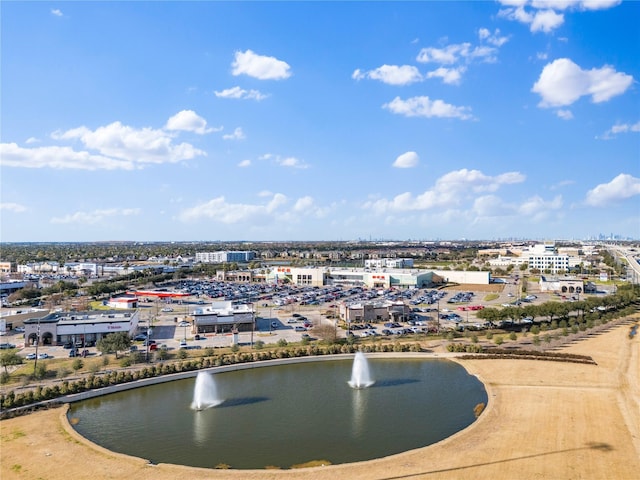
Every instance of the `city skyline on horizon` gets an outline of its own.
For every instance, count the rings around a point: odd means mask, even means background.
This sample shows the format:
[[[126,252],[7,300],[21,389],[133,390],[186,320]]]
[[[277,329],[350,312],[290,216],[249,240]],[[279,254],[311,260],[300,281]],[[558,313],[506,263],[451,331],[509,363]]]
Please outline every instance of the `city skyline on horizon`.
[[[0,239],[1,243],[366,241],[375,238],[385,241],[499,241],[504,238],[585,240],[640,239],[640,80],[639,44],[640,2],[613,0],[500,0],[476,2],[5,2],[2,8],[0,173]]]

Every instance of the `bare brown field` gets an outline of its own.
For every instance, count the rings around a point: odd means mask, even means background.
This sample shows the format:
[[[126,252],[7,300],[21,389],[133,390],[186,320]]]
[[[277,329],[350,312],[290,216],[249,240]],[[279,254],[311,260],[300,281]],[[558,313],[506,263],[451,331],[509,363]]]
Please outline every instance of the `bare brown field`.
[[[589,355],[598,363],[593,365],[526,360],[456,360],[485,383],[490,401],[479,419],[465,430],[435,445],[368,462],[293,470],[210,470],[162,464],[150,465],[144,460],[113,453],[90,443],[78,435],[67,423],[64,408],[58,408],[0,422],[0,475],[1,479],[33,479],[64,480],[71,478],[167,480],[176,478],[274,480],[280,479],[333,480],[339,479],[372,480],[457,479],[461,478],[502,480],[523,479],[604,479],[629,480],[638,478],[640,470],[640,374],[639,337],[628,339],[629,325],[624,324],[563,347],[562,352]]]

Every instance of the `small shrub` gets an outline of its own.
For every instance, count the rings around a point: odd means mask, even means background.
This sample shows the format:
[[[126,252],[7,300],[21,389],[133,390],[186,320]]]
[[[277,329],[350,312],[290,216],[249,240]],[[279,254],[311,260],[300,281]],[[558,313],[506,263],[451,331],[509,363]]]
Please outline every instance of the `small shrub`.
[[[490,340],[493,338],[493,333],[491,331],[487,331],[486,336],[487,339]]]
[[[534,335],[538,335],[540,333],[540,329],[539,326],[535,325],[531,327],[530,332]]]
[[[130,367],[132,363],[130,358],[129,357],[125,357],[120,360],[119,365],[124,368],[129,367]]]
[[[541,342],[539,335],[534,335],[533,339],[532,341],[535,346],[539,346]]]
[[[8,372],[2,371],[0,374],[0,384],[5,384],[9,382],[11,378],[10,374]]]
[[[261,340],[256,340],[258,341],[254,342],[254,349],[259,350],[263,349],[265,345],[265,343]]]
[[[512,342],[513,341],[517,340],[517,334],[515,332],[511,332],[509,336],[509,338]]]
[[[102,365],[105,366],[109,365],[110,361],[110,359],[108,355],[103,355],[102,358]]]
[[[182,359],[186,359],[188,357],[188,353],[187,350],[181,348],[178,352],[178,358]]]
[[[472,334],[471,337],[471,342],[475,344],[476,343],[478,343],[479,339],[478,340],[478,335],[476,334]]]
[[[496,336],[494,341],[496,345],[501,345],[504,341],[503,337],[501,336]]]
[[[282,338],[278,340],[277,345],[277,346],[282,347],[286,347],[288,344],[288,342],[283,338]]]
[[[44,363],[40,362],[37,366],[34,373],[34,378],[38,379],[42,379],[46,377],[48,373],[47,371],[47,367]]]
[[[71,366],[74,371],[75,372],[76,372],[83,368],[84,364],[81,358],[76,358],[72,361],[72,365]]]
[[[235,343],[230,347],[231,352],[235,353],[239,352],[240,348],[240,346],[236,343]]]

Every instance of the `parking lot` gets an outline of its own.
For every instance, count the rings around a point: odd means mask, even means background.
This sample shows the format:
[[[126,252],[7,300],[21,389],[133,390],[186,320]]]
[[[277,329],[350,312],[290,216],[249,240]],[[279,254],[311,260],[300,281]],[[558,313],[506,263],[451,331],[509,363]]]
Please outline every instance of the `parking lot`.
[[[490,298],[487,286],[475,291],[471,285],[467,291],[462,286],[455,289],[411,289],[405,290],[328,287],[310,287],[286,285],[242,285],[212,281],[188,281],[176,285],[193,295],[182,300],[140,302],[141,320],[138,333],[147,335],[148,330],[156,349],[162,346],[170,350],[182,348],[229,347],[235,342],[248,346],[259,340],[267,344],[276,343],[282,339],[289,343],[301,341],[306,336],[313,335],[312,327],[323,324],[336,327],[335,320],[327,318],[327,313],[337,316],[339,304],[358,303],[378,300],[401,301],[410,307],[412,312],[395,325],[386,325],[382,322],[367,325],[351,323],[348,332],[341,328],[335,328],[339,336],[351,335],[360,337],[411,334],[433,331],[435,325],[442,331],[458,329],[484,329],[485,321],[477,318],[477,312],[484,307],[498,307],[512,305],[520,295],[517,284],[509,283],[494,287]],[[252,303],[256,310],[256,330],[252,332],[239,332],[236,337],[230,333],[211,333],[196,335],[192,328],[190,314],[194,308],[222,300]],[[36,353],[33,346],[25,346],[22,332],[11,330],[1,337],[1,343],[15,345],[25,357]],[[40,346],[37,351],[57,358],[69,356],[69,350],[59,346]],[[553,294],[536,292],[530,302],[535,304],[550,300],[562,300]],[[133,344],[145,352],[147,347],[141,340]],[[88,355],[97,355],[96,347],[88,347]],[[305,321],[296,321],[302,317]]]

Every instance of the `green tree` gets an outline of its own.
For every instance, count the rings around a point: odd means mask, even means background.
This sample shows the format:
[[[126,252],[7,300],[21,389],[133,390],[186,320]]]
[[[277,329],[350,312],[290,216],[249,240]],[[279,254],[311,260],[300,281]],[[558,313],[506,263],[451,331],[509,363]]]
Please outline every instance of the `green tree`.
[[[5,368],[5,372],[8,373],[8,367],[11,366],[19,365],[23,363],[23,358],[17,354],[16,350],[12,349],[4,352],[0,355],[0,365]]]
[[[76,372],[83,368],[84,364],[81,358],[75,358],[72,363],[72,369]]]
[[[126,332],[119,332],[108,334],[97,342],[96,347],[102,354],[115,353],[117,359],[118,357],[118,352],[121,351],[128,350],[131,345],[131,340]]]

